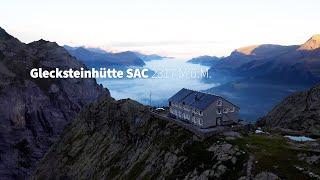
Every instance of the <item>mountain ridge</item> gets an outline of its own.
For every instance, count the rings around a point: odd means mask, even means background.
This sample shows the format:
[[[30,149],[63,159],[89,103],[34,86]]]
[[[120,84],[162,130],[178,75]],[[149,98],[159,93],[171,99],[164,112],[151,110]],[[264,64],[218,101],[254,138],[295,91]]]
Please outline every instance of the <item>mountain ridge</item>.
[[[14,37],[7,33],[4,29],[0,27],[0,40],[7,40],[11,38],[15,38]]]
[[[146,62],[153,60],[160,60],[164,58],[166,58],[165,57],[154,54],[152,54],[148,55],[137,52],[131,51],[126,51],[114,53],[105,51],[106,50],[95,48],[87,48],[83,46],[77,47],[73,47],[65,45],[64,48],[71,54],[81,61],[82,61],[87,65],[91,67],[111,66],[120,67],[137,66],[141,67],[145,65],[145,61]]]

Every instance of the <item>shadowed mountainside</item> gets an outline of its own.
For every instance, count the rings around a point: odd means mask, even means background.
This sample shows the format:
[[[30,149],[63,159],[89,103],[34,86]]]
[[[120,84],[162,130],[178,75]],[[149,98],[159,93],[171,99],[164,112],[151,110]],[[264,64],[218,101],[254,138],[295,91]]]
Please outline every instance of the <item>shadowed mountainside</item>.
[[[30,174],[35,164],[44,154],[50,146],[57,138],[62,131],[65,125],[71,121],[84,106],[96,100],[103,95],[109,95],[108,91],[96,83],[95,79],[32,79],[29,73],[32,68],[41,68],[49,70],[54,68],[67,69],[79,69],[85,66],[70,55],[66,50],[55,43],[42,40],[36,41],[26,45],[10,35],[0,28],[0,158],[0,179],[24,179]]]
[[[308,132],[314,135],[320,136],[320,84],[308,90],[303,92],[298,92],[291,95],[287,97],[280,103],[276,106],[265,116],[260,119],[257,123],[258,126],[269,128],[283,128],[288,129]]]

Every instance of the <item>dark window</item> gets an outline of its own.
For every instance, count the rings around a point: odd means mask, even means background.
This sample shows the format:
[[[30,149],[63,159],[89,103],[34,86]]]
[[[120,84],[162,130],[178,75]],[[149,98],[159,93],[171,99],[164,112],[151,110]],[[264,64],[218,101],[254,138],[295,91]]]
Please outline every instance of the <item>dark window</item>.
[[[169,101],[169,106],[171,106],[171,101]]]

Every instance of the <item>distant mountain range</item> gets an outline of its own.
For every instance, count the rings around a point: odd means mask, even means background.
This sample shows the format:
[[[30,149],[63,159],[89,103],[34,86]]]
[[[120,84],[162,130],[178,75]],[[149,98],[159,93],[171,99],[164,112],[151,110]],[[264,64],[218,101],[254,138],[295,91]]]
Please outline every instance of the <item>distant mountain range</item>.
[[[211,68],[211,72],[218,72],[231,73],[237,76],[252,78],[263,81],[268,81],[284,83],[293,83],[314,84],[320,80],[320,35],[314,35],[307,41],[301,45],[285,46],[269,44],[245,47],[237,49],[232,52],[230,56],[223,58]]]
[[[285,46],[269,44],[250,46],[237,49],[228,56],[221,59],[209,69],[209,73],[212,78],[204,80],[210,82],[220,83],[220,86],[208,89],[206,92],[222,95],[228,98],[241,107],[240,111],[242,118],[250,121],[254,121],[258,118],[266,114],[272,107],[278,103],[284,98],[293,92],[304,90],[320,82],[320,35],[314,35],[302,45]]]
[[[187,61],[189,63],[196,64],[200,64],[206,66],[213,66],[217,64],[221,58],[215,56],[211,56],[205,55],[206,56],[201,56],[193,58]]]
[[[116,53],[108,52],[98,48],[73,47],[65,45],[64,47],[70,54],[90,67],[94,67],[98,68],[103,67],[119,67],[136,66],[140,67],[144,66],[146,61],[157,60],[163,59],[164,57],[157,55],[154,54],[150,55],[146,55],[141,53],[129,51],[122,52]]]

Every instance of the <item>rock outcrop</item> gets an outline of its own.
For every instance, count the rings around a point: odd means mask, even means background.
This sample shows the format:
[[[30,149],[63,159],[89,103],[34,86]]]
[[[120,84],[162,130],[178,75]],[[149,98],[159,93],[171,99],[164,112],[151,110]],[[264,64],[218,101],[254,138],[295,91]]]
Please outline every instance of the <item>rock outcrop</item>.
[[[108,96],[108,91],[104,89],[93,79],[32,79],[30,76],[30,69],[41,67],[45,69],[52,69],[58,67],[62,69],[79,69],[85,66],[74,58],[68,54],[66,50],[55,43],[41,40],[26,45],[13,37],[0,28],[0,175],[1,179],[23,179],[29,176],[36,163],[44,154],[50,146],[57,138],[64,128],[80,111],[84,106],[96,100],[103,95]]]
[[[257,123],[258,126],[266,127],[271,128],[276,128],[276,127],[294,130],[303,131],[309,132],[315,135],[320,136],[320,85],[318,85],[304,92],[296,93],[286,98],[279,104],[274,108],[264,117],[260,119]]]

